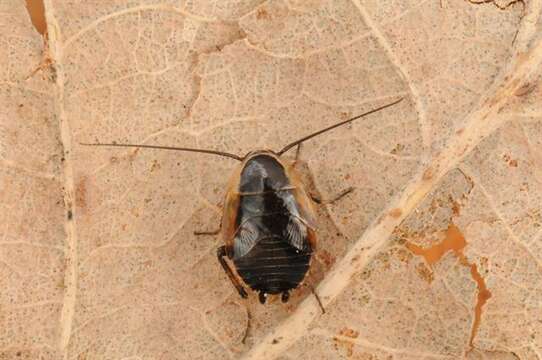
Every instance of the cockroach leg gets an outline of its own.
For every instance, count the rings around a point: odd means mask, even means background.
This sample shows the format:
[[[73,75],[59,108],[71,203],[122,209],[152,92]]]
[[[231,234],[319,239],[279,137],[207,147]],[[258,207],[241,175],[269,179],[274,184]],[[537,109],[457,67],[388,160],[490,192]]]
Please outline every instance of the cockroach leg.
[[[248,296],[245,290],[242,286],[239,281],[234,274],[231,269],[226,262],[224,258],[226,255],[226,247],[224,246],[220,246],[217,250],[217,256],[218,260],[232,283],[242,298],[247,298]]]
[[[292,163],[291,164],[292,167],[295,167],[299,161],[301,149],[302,144],[301,143],[296,146],[296,150],[295,157]]]
[[[311,194],[310,195],[311,199],[316,203],[321,205],[328,204],[332,204],[345,196],[350,193],[354,190],[354,187],[349,187],[330,199],[322,199],[315,195]]]
[[[296,148],[295,161],[296,163],[299,160],[302,144],[301,142],[300,144],[298,144]]]
[[[194,235],[215,235],[219,234],[221,230],[222,225],[221,222],[218,228],[218,229],[210,231],[194,231]]]
[[[314,288],[312,285],[308,285],[311,290],[312,293],[315,297],[320,308],[321,308],[322,314],[324,314],[326,313],[323,305],[320,298],[319,297]]]
[[[220,233],[221,229],[219,227],[219,229],[211,231],[194,231],[194,235],[200,236],[203,235],[218,235],[216,234]]]
[[[252,317],[249,309],[247,305],[246,309],[247,313],[247,322],[245,330],[244,335],[241,341],[242,344],[245,344],[248,337],[251,325],[251,323]]]

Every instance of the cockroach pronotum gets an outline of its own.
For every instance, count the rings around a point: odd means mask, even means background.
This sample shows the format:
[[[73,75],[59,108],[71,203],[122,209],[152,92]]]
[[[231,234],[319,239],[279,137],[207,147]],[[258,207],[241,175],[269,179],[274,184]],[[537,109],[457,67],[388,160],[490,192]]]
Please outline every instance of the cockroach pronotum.
[[[288,302],[290,290],[297,288],[304,278],[309,268],[312,255],[317,246],[315,211],[312,203],[324,203],[319,199],[313,197],[306,191],[294,166],[296,161],[289,163],[280,157],[294,146],[298,147],[304,142],[323,133],[399,103],[402,98],[392,102],[315,132],[284,146],[280,151],[266,150],[251,151],[243,157],[233,154],[214,150],[150,145],[106,143],[84,143],[80,145],[146,148],[204,153],[230,158],[241,162],[232,175],[226,193],[220,230],[213,232],[195,232],[195,234],[216,234],[221,231],[225,244],[216,249],[218,260],[237,291],[242,298],[248,298],[247,293],[225,258],[233,262],[237,273],[250,288],[259,293],[259,301],[264,304],[268,294],[280,294],[283,302]],[[350,192],[353,188],[349,188],[328,202],[333,202]]]

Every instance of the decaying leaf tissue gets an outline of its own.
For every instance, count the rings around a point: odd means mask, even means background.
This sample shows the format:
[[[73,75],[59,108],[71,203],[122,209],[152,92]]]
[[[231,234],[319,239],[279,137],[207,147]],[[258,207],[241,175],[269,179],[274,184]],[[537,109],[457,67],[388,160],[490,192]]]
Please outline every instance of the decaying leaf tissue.
[[[420,1],[309,0],[81,2],[5,0],[0,6],[1,31],[0,194],[1,241],[0,246],[0,359],[14,359],[488,359],[537,359],[542,357],[542,9],[541,1]],[[165,145],[231,155],[241,162],[231,183],[232,161],[219,156],[186,152],[82,145],[82,143]],[[400,102],[304,142],[301,151],[296,151],[297,140],[402,98]],[[269,265],[261,255],[244,264],[243,255],[268,246],[281,261]],[[262,227],[289,240],[287,248],[278,249],[272,237],[262,237]],[[339,200],[312,207],[310,196],[332,199],[351,186]],[[288,210],[254,217],[263,208],[286,206]],[[251,152],[258,149],[275,149],[294,143],[290,152]],[[280,264],[279,279],[259,269]],[[222,232],[226,237],[203,235],[217,228],[223,213]],[[233,277],[244,299],[232,288],[228,274]]]

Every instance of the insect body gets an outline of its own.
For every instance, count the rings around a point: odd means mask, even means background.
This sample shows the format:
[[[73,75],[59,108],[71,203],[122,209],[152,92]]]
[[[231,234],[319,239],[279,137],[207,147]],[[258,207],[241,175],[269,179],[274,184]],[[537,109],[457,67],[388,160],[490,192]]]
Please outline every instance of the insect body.
[[[287,163],[280,157],[289,149],[325,132],[398,103],[400,99],[391,103],[313,133],[289,144],[276,153],[270,150],[253,151],[242,157],[234,154],[212,150],[149,145],[119,144],[84,144],[82,145],[131,147],[185,151],[212,154],[234,159],[241,162],[231,177],[225,199],[221,228],[224,244],[217,249],[218,260],[240,295],[243,299],[248,296],[235,273],[228,264],[226,257],[232,261],[238,274],[251,289],[259,292],[259,301],[264,304],[268,294],[281,294],[283,303],[288,300],[290,290],[296,288],[303,280],[310,266],[311,257],[316,248],[316,222],[312,199],[305,190],[293,165]]]
[[[289,290],[297,287],[308,271],[312,253],[316,245],[315,218],[312,204],[299,179],[293,166],[287,165],[272,151],[260,151],[249,154],[234,174],[226,197],[222,225],[225,244],[217,253],[220,258],[225,255],[232,259],[239,275],[253,290],[259,291],[260,302],[265,303],[266,294],[281,294],[284,302],[288,300]],[[241,296],[245,296],[244,291],[240,291]]]

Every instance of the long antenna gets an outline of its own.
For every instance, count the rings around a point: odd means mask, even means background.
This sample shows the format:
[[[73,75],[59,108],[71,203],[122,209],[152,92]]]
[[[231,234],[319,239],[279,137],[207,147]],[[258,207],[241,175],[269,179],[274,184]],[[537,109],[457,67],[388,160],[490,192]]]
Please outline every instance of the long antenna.
[[[126,144],[104,143],[80,143],[81,145],[90,146],[115,147],[145,148],[154,149],[170,150],[191,152],[211,154],[217,155],[234,159],[239,161],[243,161],[243,158],[237,155],[225,152],[203,149],[188,148],[150,145]]]
[[[393,102],[369,111],[362,114],[341,122],[320,130],[304,137],[293,142],[287,145],[276,154],[281,155],[293,147],[303,142],[321,134],[338,127],[346,124],[363,117],[368,115],[379,111],[392,106],[402,101],[403,97]]]

